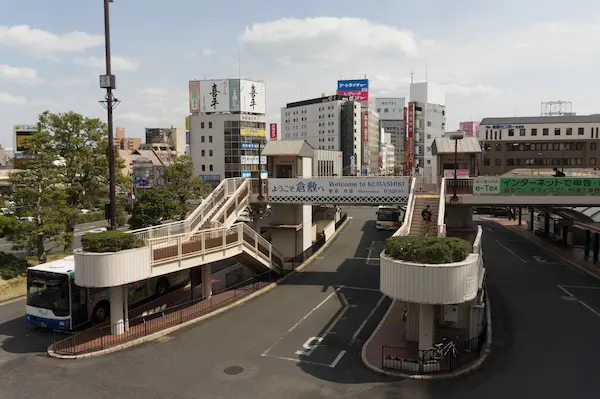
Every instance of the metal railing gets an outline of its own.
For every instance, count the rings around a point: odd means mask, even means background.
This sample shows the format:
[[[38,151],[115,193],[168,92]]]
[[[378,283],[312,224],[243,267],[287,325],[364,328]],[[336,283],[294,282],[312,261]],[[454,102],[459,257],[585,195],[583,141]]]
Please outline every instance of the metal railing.
[[[94,352],[119,345],[189,321],[233,303],[244,297],[256,292],[267,285],[277,281],[280,276],[271,270],[236,284],[223,291],[208,298],[201,298],[191,301],[184,302],[146,316],[140,316],[129,320],[128,324],[129,328],[125,328],[124,322],[90,329],[77,333],[65,339],[57,340],[57,335],[55,334],[53,343],[50,349],[59,355],[77,355]],[[112,335],[111,332],[116,330],[125,331],[119,335]]]
[[[151,249],[151,264],[155,266],[164,263],[223,251],[243,245],[246,252],[253,254],[256,258],[260,257],[271,266],[275,266],[277,272],[283,271],[283,255],[278,251],[265,239],[244,223],[237,223],[229,227],[217,227],[198,231],[192,234],[185,233],[166,237],[150,239],[148,243]]]
[[[446,199],[445,197],[446,193],[446,189],[445,178],[442,178],[441,184],[439,185],[440,189],[439,205],[438,210],[437,231],[437,235],[442,237],[446,236],[445,212]]]
[[[411,182],[409,196],[403,223],[401,227],[392,235],[395,236],[406,236],[410,233],[410,229],[412,222],[412,220],[416,199],[415,193],[416,189],[416,178],[412,177]]]
[[[456,180],[452,179],[445,179],[445,189],[446,195],[454,194],[454,188],[456,185],[456,195],[473,195],[473,178],[461,178]]]
[[[251,192],[251,183],[246,179],[226,201],[223,205],[218,208],[216,213],[210,217],[209,222],[218,222],[222,225],[227,226],[227,221],[231,215],[236,214],[240,206],[247,206],[249,203],[249,196]],[[233,219],[233,223],[237,220],[237,216]]]
[[[434,349],[420,350],[416,348],[382,346],[382,365],[384,369],[390,369],[412,373],[425,374],[448,373],[472,364],[476,360],[481,356],[486,345],[487,339],[487,323],[484,323],[481,331],[477,337],[458,343],[454,343],[456,346],[456,353],[451,350],[446,353],[443,350],[441,353]]]

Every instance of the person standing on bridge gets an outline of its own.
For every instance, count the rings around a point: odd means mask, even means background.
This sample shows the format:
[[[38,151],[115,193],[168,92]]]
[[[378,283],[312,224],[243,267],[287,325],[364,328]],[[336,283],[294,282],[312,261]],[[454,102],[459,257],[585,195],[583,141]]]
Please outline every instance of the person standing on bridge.
[[[425,236],[429,236],[428,235],[430,228],[432,219],[432,215],[433,215],[429,205],[427,205],[425,209],[424,208],[421,214],[424,222],[425,230]]]

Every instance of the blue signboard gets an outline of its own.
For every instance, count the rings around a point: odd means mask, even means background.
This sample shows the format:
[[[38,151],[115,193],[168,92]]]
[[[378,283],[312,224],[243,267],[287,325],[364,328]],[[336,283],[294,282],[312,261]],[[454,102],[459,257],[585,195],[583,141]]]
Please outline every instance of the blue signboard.
[[[369,83],[368,79],[359,79],[355,80],[339,80],[337,90],[340,91],[354,91],[352,90],[361,91],[368,91]]]
[[[259,144],[257,143],[240,143],[240,147],[243,149],[257,149],[259,148]]]
[[[250,178],[251,176],[251,171],[245,170],[246,171],[241,171],[241,177],[244,178]]]
[[[219,181],[220,179],[220,175],[216,174],[200,174],[199,176],[202,180],[207,181]]]
[[[136,187],[148,187],[150,186],[150,182],[149,179],[147,179],[139,177],[135,177],[134,179],[134,183]]]

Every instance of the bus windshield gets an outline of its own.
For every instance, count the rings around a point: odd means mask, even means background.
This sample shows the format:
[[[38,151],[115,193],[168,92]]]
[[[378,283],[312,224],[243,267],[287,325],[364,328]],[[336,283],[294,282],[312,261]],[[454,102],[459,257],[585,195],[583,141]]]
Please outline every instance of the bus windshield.
[[[382,208],[378,210],[377,219],[378,221],[391,222],[398,222],[400,217],[400,214],[399,210],[386,208]]]
[[[69,301],[69,279],[68,275],[34,270],[29,270],[27,282],[27,305],[34,307],[51,310],[57,316],[68,316],[70,312]]]

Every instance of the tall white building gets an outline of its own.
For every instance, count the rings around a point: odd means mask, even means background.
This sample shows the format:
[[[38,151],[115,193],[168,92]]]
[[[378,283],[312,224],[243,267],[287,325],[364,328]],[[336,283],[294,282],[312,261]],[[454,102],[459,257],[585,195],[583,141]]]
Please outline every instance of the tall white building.
[[[403,164],[405,131],[404,126],[404,109],[406,101],[405,97],[383,98],[378,97],[376,100],[376,106],[380,121],[380,125],[390,137],[389,143],[394,146],[395,154],[394,152],[396,166],[400,166]]]
[[[360,161],[363,155],[362,151],[361,108],[360,103],[348,100],[350,98],[337,95],[331,95],[297,102],[289,103],[281,109],[281,127],[280,140],[306,140],[314,149],[342,151],[344,176],[351,174],[353,162],[360,168]]]
[[[393,135],[389,133],[386,133],[382,127],[382,136],[381,156],[382,162],[380,174],[385,175],[395,175],[396,163],[395,146],[391,143]]]
[[[190,96],[189,141],[189,153],[193,159],[195,172],[206,181],[216,183],[224,178],[241,177],[250,177],[257,178],[260,172],[266,179],[266,157],[259,157],[259,153],[266,142],[266,86],[264,82],[241,79],[223,79],[217,80],[189,81]]]
[[[438,173],[437,159],[432,153],[432,145],[435,139],[444,135],[446,126],[445,105],[445,94],[441,88],[429,82],[423,82],[410,84],[410,102],[408,106],[408,117],[407,136],[410,135],[411,128],[410,123],[410,113],[414,112],[412,127],[412,140],[413,170],[418,168],[419,174],[434,183],[440,180]],[[410,142],[411,138],[406,138]],[[410,163],[410,153],[408,157]]]
[[[361,110],[362,126],[362,139],[361,139],[363,147],[362,174],[375,175],[379,173],[379,158],[381,142],[380,137],[379,115],[376,110],[375,101],[364,102]]]

